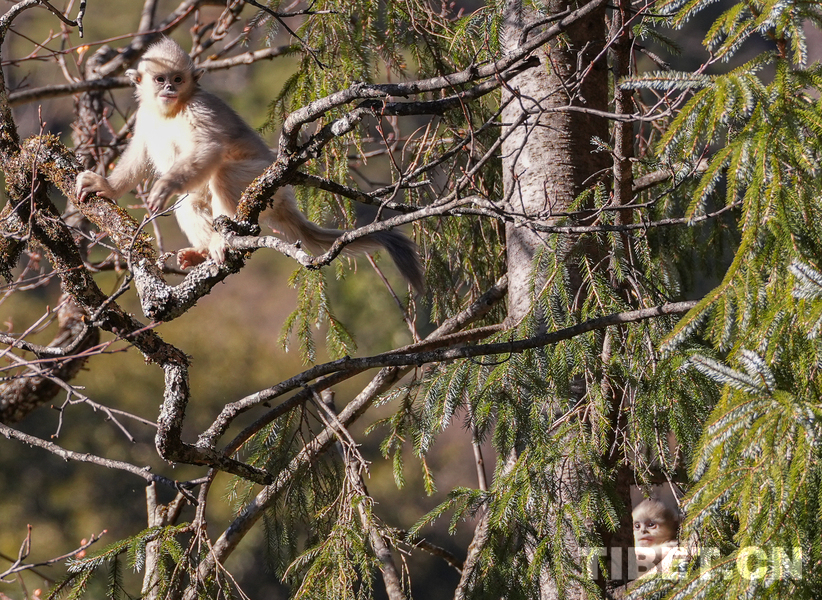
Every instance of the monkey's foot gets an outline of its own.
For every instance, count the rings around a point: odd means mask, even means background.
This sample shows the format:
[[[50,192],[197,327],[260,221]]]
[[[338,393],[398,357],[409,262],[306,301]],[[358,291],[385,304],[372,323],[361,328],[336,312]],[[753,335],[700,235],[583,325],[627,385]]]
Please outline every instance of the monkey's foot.
[[[178,251],[177,254],[177,260],[180,268],[184,269],[198,265],[205,261],[208,257],[206,252],[194,249],[195,248],[186,248]]]

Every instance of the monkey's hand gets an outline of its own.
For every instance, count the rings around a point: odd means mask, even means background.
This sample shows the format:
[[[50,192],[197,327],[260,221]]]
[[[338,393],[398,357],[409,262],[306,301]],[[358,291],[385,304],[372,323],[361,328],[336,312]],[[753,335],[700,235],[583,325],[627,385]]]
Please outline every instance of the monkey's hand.
[[[156,213],[163,209],[167,201],[173,194],[177,193],[176,187],[166,180],[161,178],[153,185],[149,196],[146,202],[146,206],[152,214]]]
[[[221,264],[225,263],[225,257],[228,246],[223,237],[215,233],[210,242],[208,251],[210,256],[217,264]]]
[[[78,175],[76,181],[76,192],[78,201],[83,203],[90,194],[95,193],[108,199],[115,200],[116,194],[106,178],[92,171],[87,170]]]

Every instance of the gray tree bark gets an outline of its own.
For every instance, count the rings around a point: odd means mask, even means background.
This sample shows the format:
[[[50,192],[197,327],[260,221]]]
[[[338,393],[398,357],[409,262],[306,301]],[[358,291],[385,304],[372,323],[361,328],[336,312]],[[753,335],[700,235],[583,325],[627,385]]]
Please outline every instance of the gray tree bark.
[[[528,222],[556,223],[559,219],[555,215],[566,211],[576,196],[611,168],[608,153],[595,152],[592,137],[608,140],[608,125],[604,119],[580,112],[557,110],[570,106],[606,111],[608,102],[608,78],[604,60],[593,63],[594,59],[602,56],[605,39],[605,10],[601,8],[574,25],[563,39],[556,39],[537,53],[541,65],[517,76],[503,92],[502,162],[505,197],[511,209],[522,214],[524,225],[515,224],[506,226],[506,235],[509,285],[508,323],[512,326],[520,322],[531,309],[534,289],[538,290],[546,281],[546,273],[534,273],[534,258],[539,249],[552,241],[549,235],[535,231],[527,226]],[[522,5],[522,0],[508,0],[504,17],[503,46],[505,51],[512,51],[523,42],[525,37],[539,31],[538,20],[549,16]],[[572,459],[556,470],[554,477],[563,484],[560,501],[574,502],[581,474]],[[553,600],[563,595],[547,569],[543,569],[540,578],[540,599]],[[551,16],[577,7],[558,0],[549,0],[546,4]],[[565,533],[566,548],[579,557],[581,552],[571,533]],[[571,268],[571,283],[580,300],[584,295],[580,279]],[[557,251],[567,254],[573,239],[556,240]],[[579,597],[583,592],[578,586],[570,586],[565,597]],[[540,540],[534,539],[527,545],[537,544]],[[554,527],[563,528],[557,521]]]
[[[566,40],[557,40],[537,51],[541,65],[517,76],[503,91],[502,135],[506,137],[502,146],[504,187],[506,199],[512,210],[522,214],[527,219],[555,225],[557,218],[551,215],[565,211],[576,195],[610,168],[608,153],[596,152],[591,142],[593,136],[608,140],[608,127],[605,119],[580,112],[556,110],[570,105],[606,111],[608,102],[608,81],[604,59],[591,66],[592,61],[601,54],[605,39],[604,7],[575,23],[567,33]],[[538,249],[548,242],[549,234],[541,233],[527,227],[509,224],[506,228],[509,276],[509,320],[518,323],[531,307],[531,296],[529,288],[533,258]],[[503,49],[510,52],[523,43],[523,32],[534,35],[539,29],[528,29],[545,17],[522,5],[522,0],[508,0],[504,19]],[[551,0],[547,3],[553,15],[570,7],[560,0]],[[514,127],[524,112],[528,118]]]

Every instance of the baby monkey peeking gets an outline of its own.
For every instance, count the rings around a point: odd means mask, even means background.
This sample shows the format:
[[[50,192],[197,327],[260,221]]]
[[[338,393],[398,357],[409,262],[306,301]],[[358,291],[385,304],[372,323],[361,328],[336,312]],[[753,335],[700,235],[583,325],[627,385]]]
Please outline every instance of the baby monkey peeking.
[[[656,498],[648,498],[639,503],[632,513],[633,523],[633,532],[637,557],[637,562],[641,561],[650,567],[655,566],[661,562],[673,548],[677,547],[677,532],[679,524],[679,518],[665,503]]]
[[[115,201],[150,174],[157,176],[146,203],[151,214],[162,210],[172,195],[182,197],[175,211],[176,218],[191,247],[178,251],[178,263],[184,268],[196,265],[210,257],[218,263],[224,262],[227,248],[224,238],[212,228],[213,219],[222,214],[233,218],[241,196],[246,187],[276,159],[276,155],[256,132],[222,100],[200,88],[198,81],[203,73],[181,47],[168,37],[148,47],[135,69],[125,72],[135,87],[139,105],[132,139],[109,177],[105,178],[91,171],[82,172],[77,178],[76,191],[80,202],[93,192]],[[291,187],[283,187],[276,192],[268,209],[260,215],[260,223],[278,231],[289,243],[299,242],[312,253],[321,254],[343,233],[338,230],[321,228],[308,220],[297,208]],[[384,247],[401,272],[418,292],[423,288],[423,274],[415,244],[403,234],[393,231],[382,231],[358,239],[346,246],[346,253],[375,251]]]

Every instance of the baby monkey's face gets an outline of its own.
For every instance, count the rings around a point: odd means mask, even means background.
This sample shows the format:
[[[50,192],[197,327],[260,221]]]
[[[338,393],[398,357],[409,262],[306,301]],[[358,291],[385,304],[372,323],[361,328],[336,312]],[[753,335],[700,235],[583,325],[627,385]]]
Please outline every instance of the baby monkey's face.
[[[633,534],[636,547],[655,547],[676,539],[677,527],[678,523],[666,506],[659,501],[653,500],[644,500],[632,513],[634,524]]]

